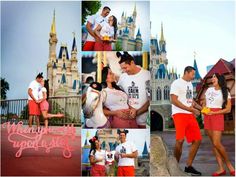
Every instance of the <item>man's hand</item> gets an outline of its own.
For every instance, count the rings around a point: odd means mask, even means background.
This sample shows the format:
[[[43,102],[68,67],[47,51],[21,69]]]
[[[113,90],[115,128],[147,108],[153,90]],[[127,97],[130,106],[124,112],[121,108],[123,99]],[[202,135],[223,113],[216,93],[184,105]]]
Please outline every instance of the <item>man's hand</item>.
[[[192,113],[197,116],[201,115],[200,114],[200,111],[199,110],[194,108],[194,107],[191,106],[190,108]]]
[[[121,158],[126,158],[128,156],[124,153],[122,153],[120,154]]]
[[[130,108],[130,118],[132,119],[136,118],[137,114],[137,110],[134,108]]]
[[[124,119],[128,119],[130,114],[130,111],[128,109],[124,109],[122,110],[117,110],[115,114],[117,117]]]

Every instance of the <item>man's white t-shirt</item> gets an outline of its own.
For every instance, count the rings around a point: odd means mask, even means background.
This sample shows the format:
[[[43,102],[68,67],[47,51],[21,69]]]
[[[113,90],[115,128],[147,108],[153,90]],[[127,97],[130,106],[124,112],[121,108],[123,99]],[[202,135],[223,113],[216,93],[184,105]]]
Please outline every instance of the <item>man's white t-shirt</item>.
[[[136,151],[137,151],[137,149],[135,145],[133,143],[125,141],[127,142],[119,144],[116,148],[116,153],[119,153],[130,154]],[[134,159],[135,158],[121,158],[120,154],[119,156],[119,159],[118,166],[135,166]]]
[[[106,99],[104,103],[104,106],[108,108],[108,109],[112,111],[124,109],[129,109],[128,102],[128,97],[126,93],[122,91],[114,89],[108,88],[108,87],[103,90],[105,90],[107,94],[105,95],[107,95]]]
[[[43,92],[47,92],[46,88],[45,87],[41,87],[40,91],[39,92],[38,97],[39,99],[43,99]]]
[[[101,36],[105,36],[114,37],[114,27],[109,25],[109,23],[105,22],[104,22],[100,24],[102,28],[101,29],[100,34]]]
[[[105,165],[105,163],[106,155],[105,150],[99,150],[101,151],[96,150],[95,155],[94,154],[94,150],[92,150],[90,154],[92,156],[94,156],[94,158],[98,160],[103,159],[102,161],[96,162],[96,164],[101,165]]]
[[[171,87],[170,94],[174,94],[174,95],[178,96],[178,100],[183,104],[186,106],[190,107],[192,105],[193,101],[193,86],[191,82],[192,81],[185,81],[184,79],[180,78],[176,80],[171,84]],[[187,111],[178,107],[173,104],[172,105],[172,115],[176,114],[177,113],[181,113],[192,114],[192,112]]]
[[[35,80],[33,81],[29,84],[28,90],[29,88],[32,89],[32,93],[35,99],[38,100],[39,98],[39,93],[41,89],[41,85]],[[32,100],[32,99],[28,94],[28,100]]]
[[[129,75],[126,73],[121,74],[121,75],[117,84],[118,85],[125,91],[128,96],[128,102],[130,106],[136,109],[138,109],[140,108],[149,100],[150,96],[150,78],[151,80],[150,72],[141,68],[141,69],[137,74],[133,75]],[[144,113],[136,117],[136,121],[138,125],[146,125],[147,112]]]
[[[205,93],[206,103],[206,107],[211,108],[222,108],[223,101],[223,97],[221,89],[220,90],[216,90],[214,87],[210,87],[210,89],[209,87]],[[231,97],[229,91],[228,94],[228,99],[232,98]]]
[[[103,22],[107,21],[106,17],[104,17],[99,14],[94,14],[96,15],[89,16],[87,22],[91,23],[92,25],[92,29],[94,30],[98,25],[99,24],[103,23]],[[89,31],[88,34],[86,41],[95,41],[94,37],[89,34]]]

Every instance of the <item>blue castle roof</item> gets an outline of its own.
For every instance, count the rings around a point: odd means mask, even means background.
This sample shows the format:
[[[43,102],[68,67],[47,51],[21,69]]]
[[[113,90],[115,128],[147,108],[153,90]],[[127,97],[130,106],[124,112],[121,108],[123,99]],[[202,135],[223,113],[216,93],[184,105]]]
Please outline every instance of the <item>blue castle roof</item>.
[[[164,79],[166,74],[165,64],[164,66],[164,64],[160,64],[156,74],[156,79]]]
[[[143,157],[148,157],[148,150],[146,141],[145,140],[144,148],[142,154]]]
[[[72,47],[72,51],[77,51],[76,40],[74,36]]]
[[[194,67],[196,71],[195,72],[195,79],[198,79],[196,80],[200,79],[201,79],[201,78],[198,68],[196,61],[196,59],[194,59],[194,66],[192,67]]]
[[[159,55],[160,53],[158,42],[158,40],[156,39],[151,39],[151,46],[152,44],[155,48],[156,46],[156,54]]]
[[[63,50],[67,51],[66,52],[66,59],[70,60],[69,59],[69,56],[68,51],[66,46],[61,46],[58,58],[61,59],[62,57]]]
[[[64,73],[62,76],[61,82],[62,84],[66,83],[66,78]]]
[[[76,80],[74,80],[72,89],[74,89],[75,91],[76,87]]]

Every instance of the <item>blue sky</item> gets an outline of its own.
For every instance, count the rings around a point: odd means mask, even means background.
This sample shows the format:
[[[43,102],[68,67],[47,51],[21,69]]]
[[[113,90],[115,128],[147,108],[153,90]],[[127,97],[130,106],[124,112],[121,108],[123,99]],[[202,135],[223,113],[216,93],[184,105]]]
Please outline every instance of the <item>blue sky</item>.
[[[166,42],[167,57],[169,60],[169,67],[173,66],[177,68],[177,72],[182,75],[185,65],[193,65],[193,53],[195,50],[197,54],[196,56],[197,62],[201,76],[204,77],[206,73],[206,66],[214,64],[221,58],[230,61],[235,57],[235,43],[236,45],[235,36],[235,1],[150,1],[150,10],[152,13],[150,14],[151,22],[151,32],[152,36],[160,36],[161,30],[161,22],[163,22],[164,30],[164,35]]]
[[[1,2],[1,77],[6,78],[10,85],[10,90],[7,95],[8,99],[27,98],[27,89],[30,82],[35,79],[38,72],[43,71],[46,78],[46,66],[48,61],[49,49],[49,44],[48,42],[50,29],[53,17],[53,11],[55,8],[56,14],[56,28],[58,41],[57,46],[57,56],[58,54],[61,43],[67,44],[70,54],[73,38],[72,32],[76,32],[77,48],[80,48],[80,25],[81,23],[80,14],[81,9],[80,2],[39,2],[19,2],[13,1],[11,2]]]
[[[127,135],[127,141],[129,141],[133,142],[136,146],[138,150],[139,155],[141,155],[143,150],[145,140],[146,140],[148,149],[150,151],[149,147],[150,145],[150,130],[148,129],[129,129],[128,128],[129,132]],[[95,134],[96,133],[96,129],[82,129],[81,134],[81,144],[83,147],[86,137],[87,131],[89,131],[89,135],[88,140],[92,138]]]

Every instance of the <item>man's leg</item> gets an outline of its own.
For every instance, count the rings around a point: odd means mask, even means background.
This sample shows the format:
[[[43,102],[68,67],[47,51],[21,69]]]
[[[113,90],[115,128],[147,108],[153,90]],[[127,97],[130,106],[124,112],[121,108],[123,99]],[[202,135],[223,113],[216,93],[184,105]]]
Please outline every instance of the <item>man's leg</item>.
[[[196,155],[198,150],[201,143],[201,140],[197,140],[193,141],[189,151],[189,154],[187,162],[187,166],[192,166],[193,161]]]
[[[182,149],[184,141],[185,140],[176,140],[175,148],[174,151],[174,155],[178,163],[179,163],[182,153]]]
[[[33,117],[34,116],[30,115],[29,118],[28,123],[30,128],[31,126],[32,128]]]

